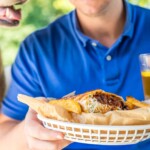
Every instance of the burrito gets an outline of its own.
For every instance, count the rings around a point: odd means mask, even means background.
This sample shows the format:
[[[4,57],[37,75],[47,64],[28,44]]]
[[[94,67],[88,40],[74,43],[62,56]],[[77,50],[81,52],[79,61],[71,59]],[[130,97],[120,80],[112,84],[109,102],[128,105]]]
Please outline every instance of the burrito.
[[[78,102],[81,107],[81,111],[83,112],[90,113],[105,113],[109,111],[117,110],[121,110],[128,109],[127,105],[125,103],[123,98],[122,97],[115,94],[103,91],[103,90],[98,89],[96,90],[95,90],[83,93],[84,94],[78,94],[80,95],[66,97],[58,100],[53,100],[48,103],[53,104],[57,104],[63,106],[64,102],[71,101],[73,101]]]

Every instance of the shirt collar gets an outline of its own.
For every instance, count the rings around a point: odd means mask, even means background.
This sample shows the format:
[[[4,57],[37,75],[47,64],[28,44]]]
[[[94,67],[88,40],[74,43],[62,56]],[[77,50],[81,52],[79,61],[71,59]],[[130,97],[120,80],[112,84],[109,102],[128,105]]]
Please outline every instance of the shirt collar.
[[[77,17],[76,10],[74,10],[73,13],[73,24],[75,32],[80,41],[82,42],[85,47],[87,42],[88,41],[90,40],[90,38],[82,33],[81,30]]]
[[[130,3],[129,3],[125,0],[124,3],[126,10],[126,22],[124,28],[124,30],[122,36],[126,36],[131,38],[133,35],[134,28],[133,19],[132,7]]]
[[[125,36],[131,38],[133,35],[134,26],[132,16],[133,15],[132,12],[131,4],[129,3],[125,0],[124,0],[124,4],[126,9],[126,21],[123,32],[121,36]],[[73,24],[74,30],[76,34],[79,39],[83,44],[83,46],[87,46],[86,45],[87,42],[92,40],[91,38],[85,35],[81,32],[81,29],[77,18],[76,11],[75,9],[73,12],[72,18],[73,20]]]

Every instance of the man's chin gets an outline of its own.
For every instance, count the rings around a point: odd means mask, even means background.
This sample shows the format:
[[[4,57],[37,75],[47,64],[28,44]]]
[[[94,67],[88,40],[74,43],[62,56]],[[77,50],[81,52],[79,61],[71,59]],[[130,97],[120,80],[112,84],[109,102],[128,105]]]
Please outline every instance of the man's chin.
[[[100,16],[104,14],[104,13],[102,9],[90,8],[92,7],[78,10],[78,12],[79,12],[85,15],[86,16],[93,17]]]
[[[97,17],[101,15],[101,13],[97,12],[90,11],[86,12],[82,12],[85,16],[90,17]]]

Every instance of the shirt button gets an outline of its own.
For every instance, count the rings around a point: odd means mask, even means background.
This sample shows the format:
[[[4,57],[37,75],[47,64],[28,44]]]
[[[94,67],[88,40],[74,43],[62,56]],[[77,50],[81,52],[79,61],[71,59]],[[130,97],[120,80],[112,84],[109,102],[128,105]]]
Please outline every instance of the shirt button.
[[[92,43],[91,42],[92,46],[96,47],[97,45],[97,43],[93,42]]]
[[[106,58],[107,61],[110,61],[112,58],[109,54]]]

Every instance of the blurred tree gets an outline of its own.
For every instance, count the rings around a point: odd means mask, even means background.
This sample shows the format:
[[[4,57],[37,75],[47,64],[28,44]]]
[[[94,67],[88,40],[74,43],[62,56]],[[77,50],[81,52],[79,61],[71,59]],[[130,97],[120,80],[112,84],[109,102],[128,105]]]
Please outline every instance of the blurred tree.
[[[22,15],[23,20],[20,26],[15,28],[16,29],[0,29],[0,45],[2,50],[2,54],[4,62],[4,65],[8,65],[12,63],[13,62],[15,57],[18,50],[19,45],[24,38],[32,32],[37,29],[47,25],[55,19],[61,15],[66,13],[72,9],[73,9],[73,6],[70,5],[69,0],[43,0],[29,0],[23,7],[23,13],[22,11],[23,17]],[[138,5],[149,7],[150,5],[150,0],[128,0],[131,2],[135,4],[140,4]]]
[[[144,7],[149,7],[150,5],[150,0],[128,0],[131,2],[135,4],[137,4]]]
[[[45,1],[41,0],[30,0],[23,6],[22,17],[23,19],[20,26],[13,29],[6,29],[0,28],[0,44],[2,52],[3,61],[5,66],[10,64],[13,62],[17,52],[20,44],[23,39],[32,32],[37,29],[47,25],[55,19],[61,15],[68,12],[71,8],[71,5],[69,5],[68,0],[49,0]],[[16,8],[19,8],[17,5]]]

